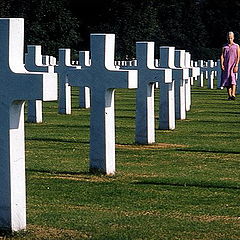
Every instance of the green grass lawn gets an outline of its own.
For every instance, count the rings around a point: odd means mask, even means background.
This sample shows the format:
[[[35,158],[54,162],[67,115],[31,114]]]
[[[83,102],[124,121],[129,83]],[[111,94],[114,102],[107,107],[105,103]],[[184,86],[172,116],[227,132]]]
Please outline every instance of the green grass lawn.
[[[27,231],[8,236],[4,236],[0,239],[24,239],[43,240],[58,239],[127,240],[191,240],[195,239],[208,240],[240,240],[240,99],[233,101],[227,101],[226,90],[211,90],[194,86],[192,90],[192,105],[186,120],[176,121],[176,130],[170,131],[156,130],[156,144],[145,146],[135,145],[135,90],[116,90],[115,97],[116,127],[116,175],[112,177],[101,175],[93,175],[88,173],[89,161],[89,109],[79,109],[77,104],[78,98],[78,88],[72,88],[73,98],[73,111],[71,115],[61,115],[57,113],[57,102],[44,102],[44,124],[34,124],[26,123],[26,163],[27,185]],[[155,103],[156,129],[158,125],[158,90],[156,90]]]

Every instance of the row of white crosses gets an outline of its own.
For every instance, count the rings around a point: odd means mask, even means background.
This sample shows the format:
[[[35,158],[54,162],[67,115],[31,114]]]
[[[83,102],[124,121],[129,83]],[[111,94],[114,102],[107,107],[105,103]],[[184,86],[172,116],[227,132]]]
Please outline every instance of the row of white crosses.
[[[82,69],[90,66],[89,51],[79,52],[79,61],[81,66],[73,66],[69,63],[71,62],[70,49],[59,49],[59,62],[55,69],[59,76],[59,99],[58,103],[59,107],[59,113],[66,114],[71,114],[71,87],[67,81],[67,71],[75,68]],[[194,69],[200,69],[198,68],[191,67],[190,62],[190,54],[182,50],[176,50],[175,64],[180,67],[181,72],[184,67],[185,69],[184,79],[185,81],[184,88],[178,87],[180,80],[176,82],[176,98],[180,100],[176,100],[176,119],[185,119],[186,111],[190,111],[191,99],[191,91],[189,74],[186,74],[190,68],[192,76],[196,75]],[[169,88],[172,89],[172,84],[164,82],[160,88],[161,95],[159,121],[159,129],[175,129],[175,115],[174,111],[175,107],[173,100],[173,96],[169,95],[170,100],[164,100],[164,94],[168,94],[171,93],[164,88]],[[144,57],[148,58],[148,63],[144,64],[145,67],[140,66],[134,68],[139,70],[140,75],[144,79],[148,79],[144,74],[150,70],[150,74],[153,74],[153,69],[147,69],[149,64],[153,66],[154,52],[154,43],[147,43],[148,54],[137,53],[139,62]],[[160,47],[160,59],[158,62],[158,66],[166,69],[174,67],[174,47]],[[139,126],[138,121],[136,121],[137,128],[136,135],[136,143],[152,143],[156,141],[153,133],[155,128],[154,125],[154,120],[151,120],[153,124],[147,127],[147,130],[150,126],[151,131],[141,131],[145,134],[151,136],[149,140],[139,140],[139,129],[143,126]],[[83,87],[79,89],[83,92],[80,95],[80,107],[90,107],[90,93],[88,87]],[[160,78],[160,68],[158,69],[154,66],[160,79],[167,79],[165,78]],[[137,52],[139,52],[139,46],[145,44],[140,42],[137,45]],[[178,89],[184,89],[185,92],[178,94]],[[186,94],[186,102],[181,100]],[[169,64],[163,63],[164,59],[167,63],[169,60]],[[153,116],[154,109],[151,108],[152,114]],[[42,115],[42,111],[40,111],[38,115]],[[137,66],[137,60],[135,60],[135,65]],[[140,81],[141,77],[139,77],[139,83]],[[137,113],[137,120],[139,119]],[[164,54],[164,48],[166,49]],[[182,98],[177,97],[178,95]]]
[[[114,91],[118,88],[137,89],[137,96],[136,105],[137,109],[136,122],[136,142],[143,144],[155,143],[153,85],[157,82],[160,89],[160,129],[175,129],[175,119],[186,119],[186,113],[190,108],[190,88],[186,84],[190,77],[194,77],[194,73],[197,68],[190,67],[190,57],[186,57],[186,52],[182,50],[176,50],[172,47],[160,47],[160,57],[158,68],[154,59],[154,42],[137,42],[137,65],[130,69],[122,69],[115,65],[114,57],[115,51],[115,34],[91,34],[90,43],[91,60],[88,52],[79,52],[79,66],[72,65],[70,59],[70,49],[59,49],[59,63],[53,68],[34,58],[34,63],[29,63],[27,58],[31,55],[31,51],[40,56],[40,47],[29,48],[24,65],[23,61],[24,37],[24,19],[11,18],[9,19],[0,19],[0,79],[1,83],[0,98],[0,139],[1,143],[0,158],[0,230],[18,231],[26,228],[26,201],[25,178],[25,150],[24,127],[24,102],[28,101],[29,106],[36,106],[36,101],[59,101],[59,113],[69,114],[71,110],[71,86],[76,86],[86,90],[91,89],[90,99],[90,169],[110,174],[115,174],[115,128],[114,105]]]
[[[145,144],[155,143],[155,128],[154,105],[154,87],[156,83],[160,90],[159,129],[175,129],[175,119],[185,119],[188,108],[185,102],[189,103],[189,98],[186,92],[187,88],[186,85],[186,81],[189,77],[189,69],[185,68],[185,51],[181,50],[177,50],[173,47],[160,47],[160,57],[157,68],[155,65],[154,56],[154,42],[136,42],[136,54],[137,62],[136,66],[126,67],[124,65],[124,69],[134,69],[138,70],[138,85],[136,97],[136,143]],[[176,68],[174,64],[174,57],[175,57]]]
[[[27,45],[27,52],[25,55],[25,68],[30,71],[47,72],[54,72],[58,73],[59,86],[58,93],[58,113],[63,114],[71,114],[71,86],[68,84],[66,75],[68,70],[74,68],[79,68],[83,67],[90,66],[89,51],[80,51],[78,64],[81,63],[81,66],[71,64],[71,49],[59,49],[59,60],[57,65],[56,60],[53,56],[42,56],[41,51],[41,46],[37,45]],[[39,123],[43,122],[42,103],[42,100],[28,101],[28,122]],[[84,108],[90,108],[90,92],[89,88],[85,87],[84,88],[80,88],[79,107]]]
[[[58,74],[59,80],[59,93],[58,98],[59,96],[58,105],[58,113],[63,114],[71,114],[71,87],[68,81],[67,76],[68,71],[72,69],[80,69],[91,66],[90,65],[90,63],[89,52],[85,51],[80,51],[79,54],[79,59],[78,64],[81,64],[79,65],[73,65],[71,59],[71,49],[59,49],[59,59],[58,63],[55,67],[55,72],[59,73]],[[80,90],[79,103],[79,107],[84,108],[89,108],[90,106],[90,89],[86,87],[80,87],[79,92]]]
[[[200,60],[196,62],[195,63],[194,65],[199,67],[200,69],[200,74],[198,77],[198,85],[199,87],[203,87],[204,85],[204,78],[207,79],[208,83],[207,87],[210,89],[214,89],[214,80],[216,77],[217,83],[217,88],[219,89],[223,88],[221,86],[221,66],[220,61],[219,59],[216,63],[212,60],[210,60],[206,61]]]
[[[221,66],[220,59],[215,62],[212,60],[205,61],[201,60],[197,61],[194,65],[199,67],[200,69],[200,74],[198,77],[198,85],[199,87],[203,87],[204,86],[203,82],[205,77],[208,81],[208,86],[206,86],[210,89],[214,89],[214,79],[218,80],[217,81],[217,89],[223,89],[223,87],[221,85],[221,75],[222,71],[221,70]],[[237,81],[237,94],[240,94],[240,81]],[[240,72],[240,68],[237,75],[239,79]]]
[[[59,59],[58,64],[54,66],[55,72],[58,73],[59,82],[58,103],[58,113],[63,114],[71,114],[71,87],[67,80],[67,73],[70,69],[77,68],[79,69],[89,67],[91,63],[89,56],[89,51],[79,51],[79,61],[77,61],[79,65],[71,65],[71,49],[59,49]],[[187,96],[186,109],[189,112],[191,103],[190,95],[190,84],[193,85],[193,79],[197,77],[200,68],[191,66],[190,57],[191,59],[190,53],[186,52],[182,49],[178,54],[178,50],[176,50],[176,60],[179,54],[180,58],[175,64],[181,68],[186,68],[190,69],[190,75],[186,77],[186,92]],[[28,48],[28,52],[25,58],[25,65],[27,69],[43,71],[44,72],[53,72],[52,64],[49,69],[48,66],[42,63],[41,46],[33,46],[29,45]],[[38,123],[42,122],[42,100],[35,101],[29,102],[28,113],[28,122],[33,122]],[[84,108],[90,108],[90,88],[86,87],[80,87],[79,102],[79,107]],[[174,129],[175,125],[174,121],[170,122],[170,127],[166,126],[168,117],[172,117],[165,114],[160,110],[160,117],[165,123],[161,122],[159,129]],[[125,66],[125,68],[132,67],[137,66],[137,59],[132,61],[115,61],[115,65],[118,64],[121,66]],[[174,61],[174,53],[173,56],[162,56],[161,61],[166,58],[172,59],[168,61]],[[181,117],[178,117],[178,111],[175,119],[185,119],[183,111],[181,111]],[[160,60],[154,59],[154,66],[159,67]],[[160,91],[166,92],[163,88],[168,85],[162,85]],[[159,86],[157,80],[155,86]],[[180,104],[182,108],[184,108],[183,104]],[[170,50],[174,52],[174,48]],[[162,54],[160,50],[160,55]],[[174,66],[173,62],[172,66]],[[176,104],[178,105],[178,101]]]

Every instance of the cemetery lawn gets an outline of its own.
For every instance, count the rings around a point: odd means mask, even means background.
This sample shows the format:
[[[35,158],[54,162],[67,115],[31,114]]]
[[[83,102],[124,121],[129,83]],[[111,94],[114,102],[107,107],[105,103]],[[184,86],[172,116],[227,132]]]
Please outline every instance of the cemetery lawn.
[[[227,101],[226,90],[200,88],[193,86],[192,93],[192,108],[187,114],[187,120],[177,120],[176,129],[172,131],[158,130],[158,90],[155,91],[156,137],[156,144],[150,145],[136,145],[134,137],[135,125],[135,90],[116,90],[115,97],[116,127],[116,167],[117,171],[115,176],[93,175],[88,172],[89,138],[89,109],[78,109],[78,89],[73,87],[72,92],[73,107],[71,115],[63,115],[57,114],[57,102],[44,102],[44,124],[34,124],[26,123],[26,164],[27,186],[27,231],[0,237],[0,239],[25,239],[42,240],[59,239],[124,240],[191,240],[195,239],[208,240],[235,240],[240,239],[240,97],[233,101]]]

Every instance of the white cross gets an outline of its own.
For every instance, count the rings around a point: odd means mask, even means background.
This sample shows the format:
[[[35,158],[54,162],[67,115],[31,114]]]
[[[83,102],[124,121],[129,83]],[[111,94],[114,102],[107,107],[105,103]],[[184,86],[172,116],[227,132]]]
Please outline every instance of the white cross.
[[[185,52],[185,68],[187,68],[189,72],[189,77],[190,78],[186,79],[185,83],[185,87],[186,103],[186,111],[190,111],[191,105],[191,80],[193,77],[193,68],[191,66],[191,54],[189,52]]]
[[[205,62],[202,60],[198,60],[197,63],[197,65],[200,69],[200,74],[197,78],[198,84],[199,87],[203,87],[204,85],[204,77],[206,74],[206,69]]]
[[[190,63],[191,69],[190,67],[192,78],[191,86],[192,85],[194,85],[194,80],[197,80],[198,76],[200,76],[200,69],[201,68],[197,67],[197,62],[194,62],[192,59],[191,61],[191,65]]]
[[[175,47],[163,46],[162,45],[159,49],[160,53],[159,66],[164,68],[168,68],[172,70],[173,77],[174,81],[175,98],[174,96],[175,102],[175,107],[174,105],[175,114],[171,116],[173,116],[177,119],[184,119],[186,114],[184,109],[186,104],[185,95],[185,82],[187,78],[188,80],[189,74],[188,69],[187,69],[183,66],[183,62],[184,51],[180,50],[180,51],[175,50]],[[175,127],[175,123],[172,128],[173,130]],[[177,56],[175,56],[175,52],[177,52]]]
[[[186,81],[189,77],[189,69],[185,67],[185,50],[175,50],[175,53],[174,64],[177,68],[186,69],[187,73],[185,71],[180,79],[179,77],[179,81],[176,81],[175,88],[175,96],[176,100],[175,104],[176,114],[176,119],[186,119]]]
[[[79,90],[79,107],[82,108],[89,108],[90,106],[90,89],[87,87],[80,87]],[[80,64],[81,68],[85,68],[90,67],[91,63],[89,52],[90,51],[79,51],[79,66]]]
[[[68,82],[67,77],[67,71],[70,69],[75,69],[76,67],[76,66],[71,65],[71,50],[69,49],[65,49],[61,48],[60,50],[59,48],[59,56],[58,63],[55,67],[55,72],[58,73],[58,80],[59,84],[58,93],[58,113],[63,114],[71,114],[71,87]],[[81,68],[79,67],[77,67],[77,68]]]
[[[167,116],[170,114],[171,116],[171,109],[174,108],[174,91],[172,77],[172,72],[170,69],[160,68],[155,68],[155,59],[154,55],[155,51],[154,46],[155,46],[154,42],[136,42],[136,49],[137,67],[135,67],[139,72],[139,85],[136,94],[136,143],[145,144],[150,144],[155,142],[155,125],[154,102],[154,89],[156,82],[160,89],[160,112],[159,125],[160,129],[167,129],[171,128],[172,122]],[[172,120],[175,122],[175,119]]]
[[[174,124],[175,126],[175,118],[172,119],[168,117],[171,113],[172,108],[174,113],[174,91],[172,79],[172,73],[170,69],[158,68],[155,67],[154,49],[154,42],[136,42],[136,50],[137,66],[132,66],[124,67],[124,69],[134,69],[138,70],[138,88],[136,92],[136,126],[135,139],[136,143],[143,144],[150,144],[155,142],[155,126],[154,103],[154,89],[157,83],[160,88],[160,116],[159,123],[160,129],[168,129]]]
[[[27,48],[27,52],[25,55],[25,67],[28,71],[35,72],[46,72],[53,73],[54,71],[54,67],[52,66],[47,65],[43,65],[43,58],[41,52],[41,46],[39,45],[28,45]],[[27,105],[28,107],[28,116],[27,121],[30,122],[36,123],[40,123],[43,121],[42,104],[42,100],[30,100]]]
[[[121,70],[114,65],[115,43],[115,34],[91,34],[91,44],[90,42],[91,50],[91,66],[87,68],[70,70],[68,74],[68,81],[71,86],[88,87],[91,89],[91,102],[90,125],[90,169],[94,171],[95,170],[109,174],[115,174],[115,128],[114,105],[114,89],[119,88],[137,88],[137,71],[131,70]]]
[[[214,87],[214,82],[215,68],[214,61],[212,60],[208,60],[207,63],[207,67],[206,67],[208,78],[207,76],[208,82],[208,87],[209,89],[213,89]]]
[[[25,150],[24,127],[24,100],[57,100],[57,76],[53,73],[44,73],[28,72],[24,67],[23,59],[24,45],[24,19],[18,18],[0,19],[0,86],[0,151],[0,230],[18,231],[26,228],[26,200],[25,177]]]

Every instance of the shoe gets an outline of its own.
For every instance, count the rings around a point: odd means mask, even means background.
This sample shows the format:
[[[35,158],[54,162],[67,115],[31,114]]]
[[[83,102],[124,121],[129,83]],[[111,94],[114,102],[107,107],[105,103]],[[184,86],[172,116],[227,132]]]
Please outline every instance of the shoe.
[[[235,100],[236,98],[237,97],[233,96],[232,95],[231,100]]]
[[[232,97],[228,97],[227,101],[228,100],[232,100]]]

